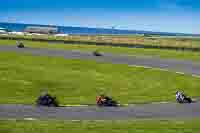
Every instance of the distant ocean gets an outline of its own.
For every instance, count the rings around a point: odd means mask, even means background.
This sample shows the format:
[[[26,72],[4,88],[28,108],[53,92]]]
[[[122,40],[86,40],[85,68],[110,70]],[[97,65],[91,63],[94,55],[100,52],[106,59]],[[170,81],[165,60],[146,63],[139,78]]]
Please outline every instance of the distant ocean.
[[[87,34],[88,35],[105,34],[126,35],[125,34],[129,35],[134,34],[144,34],[163,35],[167,36],[184,35],[192,35],[190,34],[176,33],[158,32],[145,31],[127,30],[111,29],[95,28],[79,27],[61,26],[50,26],[53,27],[57,27],[59,32],[59,33],[66,34],[78,34],[83,35]],[[0,26],[1,28],[5,28],[9,30],[19,32],[23,32],[27,26],[38,26],[45,27],[49,25],[43,25],[29,24],[11,23],[1,23],[0,21]]]

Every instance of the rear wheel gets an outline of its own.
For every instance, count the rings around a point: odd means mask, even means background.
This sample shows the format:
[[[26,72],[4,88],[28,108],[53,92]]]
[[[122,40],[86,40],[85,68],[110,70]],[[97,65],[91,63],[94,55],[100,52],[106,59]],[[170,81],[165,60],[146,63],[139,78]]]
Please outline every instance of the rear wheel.
[[[184,100],[188,103],[192,103],[192,99],[188,97],[187,96]]]

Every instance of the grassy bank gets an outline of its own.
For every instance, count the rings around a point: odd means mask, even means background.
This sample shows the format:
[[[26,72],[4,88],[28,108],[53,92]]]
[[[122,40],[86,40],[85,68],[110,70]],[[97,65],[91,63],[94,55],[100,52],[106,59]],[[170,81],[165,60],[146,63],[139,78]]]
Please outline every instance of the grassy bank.
[[[103,63],[99,64],[94,61],[84,60],[85,61],[77,60],[67,60],[63,58],[55,57],[45,57],[39,56],[23,55],[12,53],[0,52],[0,87],[1,91],[0,96],[0,103],[23,103],[34,104],[36,98],[42,89],[48,88],[50,92],[58,97],[62,104],[95,104],[95,97],[99,92],[103,92],[114,97],[122,103],[142,103],[162,101],[174,101],[175,91],[179,88],[184,89],[186,93],[194,97],[200,96],[200,79],[188,75],[186,76],[176,74],[172,72],[166,72],[148,69],[129,67],[126,65],[121,65],[107,64]]]
[[[108,133],[106,132],[113,133],[165,133],[199,133],[200,131],[199,123],[200,121],[198,120],[176,121],[154,121],[148,120],[146,121],[98,121],[100,122],[94,121],[80,121],[76,122],[64,121],[0,121],[0,132],[3,133],[67,133],[65,132],[74,133],[81,133],[79,132],[88,133]]]
[[[182,38],[176,37],[178,38],[157,37],[153,37],[137,36],[136,35],[130,36],[116,36],[102,35],[90,36],[84,35],[86,36],[73,35],[72,37],[72,35],[64,37],[57,37],[49,35],[39,35],[41,36],[35,35],[25,35],[27,36],[21,35],[0,35],[0,38],[19,39],[25,39],[32,40],[37,39],[49,41],[55,40],[60,41],[74,41],[87,42],[102,43],[121,44],[135,44],[149,46],[154,46],[171,47],[190,48],[200,48],[200,38]]]
[[[63,49],[68,50],[76,50],[87,51],[91,52],[98,49],[99,50],[103,52],[111,53],[116,54],[126,54],[136,56],[146,56],[150,57],[167,58],[172,58],[182,60],[186,60],[199,61],[200,59],[200,53],[198,52],[184,51],[168,50],[150,49],[146,49],[138,48],[140,49],[134,48],[115,47],[107,46],[103,46],[89,45],[85,45],[65,44],[54,44],[46,42],[39,42],[27,41],[23,41],[25,45],[25,46],[29,47],[42,48]],[[0,40],[0,45],[16,45],[16,41],[12,40]]]

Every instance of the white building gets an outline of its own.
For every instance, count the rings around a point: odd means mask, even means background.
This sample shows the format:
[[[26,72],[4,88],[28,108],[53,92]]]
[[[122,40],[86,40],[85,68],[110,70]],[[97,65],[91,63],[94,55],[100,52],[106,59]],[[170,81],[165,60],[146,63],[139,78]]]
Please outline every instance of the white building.
[[[27,28],[26,26],[25,32],[31,33],[44,34],[57,34],[58,32],[58,28],[54,27],[47,27],[33,26],[28,26]]]
[[[9,32],[9,34],[18,35],[24,35],[24,33],[22,32]]]

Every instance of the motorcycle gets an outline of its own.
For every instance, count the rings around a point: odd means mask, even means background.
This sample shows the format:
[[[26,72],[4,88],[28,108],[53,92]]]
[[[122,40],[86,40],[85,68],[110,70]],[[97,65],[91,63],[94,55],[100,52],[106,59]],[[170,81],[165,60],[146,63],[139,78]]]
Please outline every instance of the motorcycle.
[[[191,98],[184,95],[183,94],[183,98],[178,98],[176,99],[178,103],[192,103],[193,101]]]
[[[20,48],[24,48],[25,47],[23,43],[21,42],[17,42],[17,47]]]
[[[98,51],[94,51],[93,54],[95,56],[102,56],[102,54]]]
[[[37,106],[41,106],[54,107],[58,107],[59,105],[57,100],[56,97],[53,97],[49,95],[44,95],[46,96],[40,96],[36,101]]]
[[[117,107],[118,105],[118,103],[114,100],[111,98],[106,96],[103,101],[97,101],[97,106],[102,107]]]

